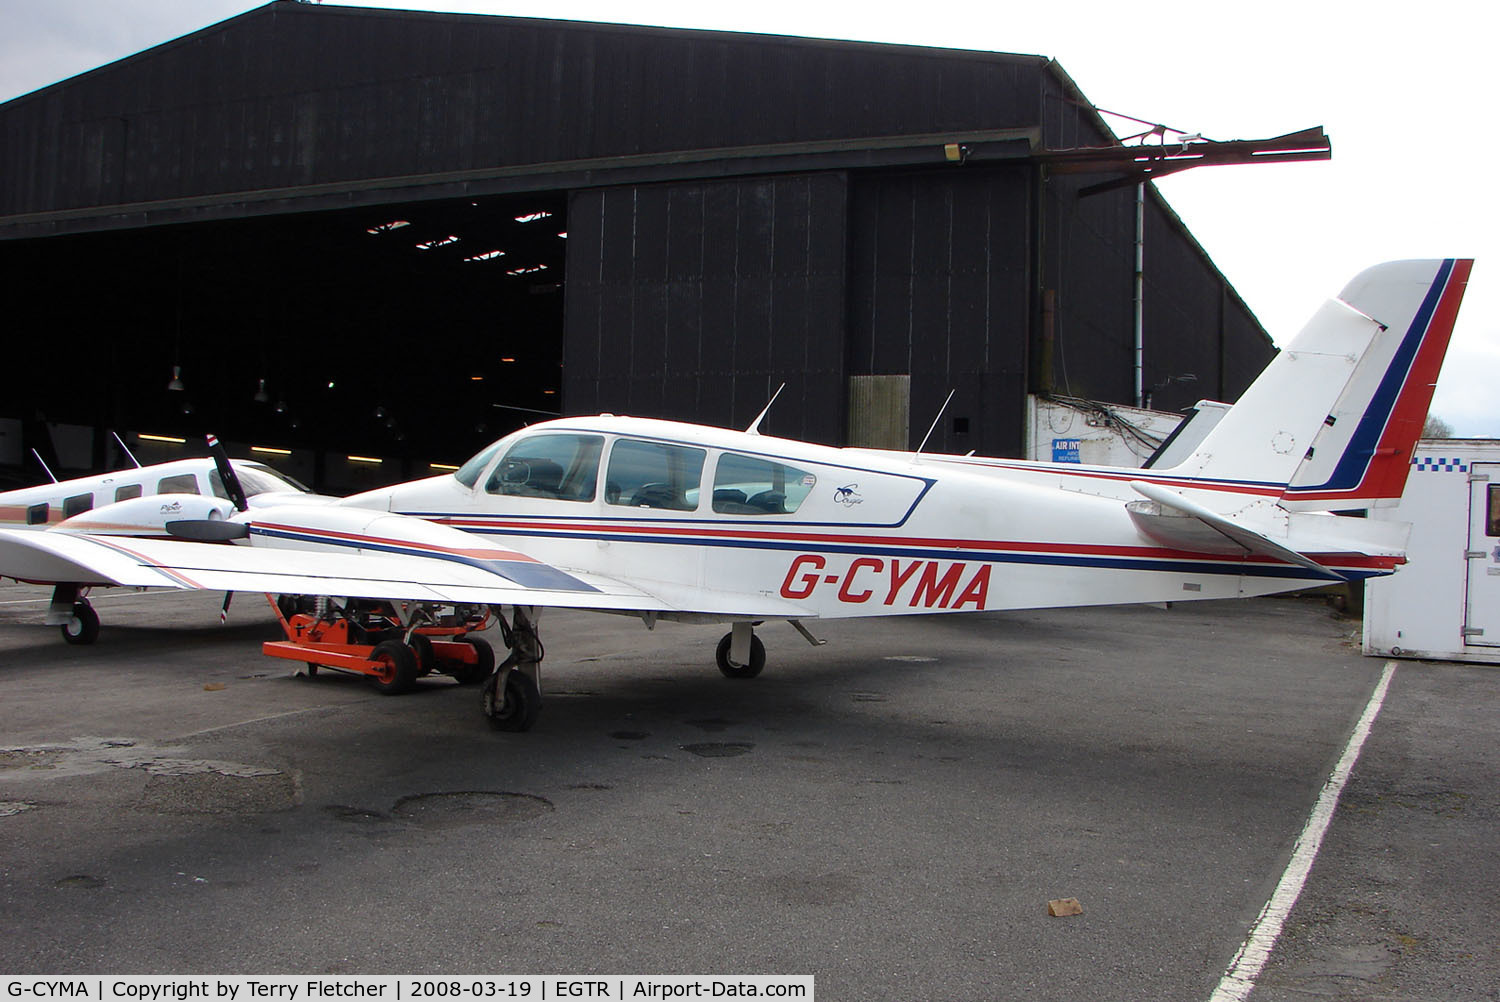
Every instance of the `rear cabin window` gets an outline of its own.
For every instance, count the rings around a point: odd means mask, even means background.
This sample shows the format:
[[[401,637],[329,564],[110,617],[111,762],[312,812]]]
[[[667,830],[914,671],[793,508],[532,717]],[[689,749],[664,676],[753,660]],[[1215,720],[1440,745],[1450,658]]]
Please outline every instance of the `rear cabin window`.
[[[49,510],[49,506],[46,502],[37,504],[28,507],[27,512],[27,524],[32,525],[45,524],[48,520]]]
[[[157,493],[197,494],[201,493],[196,478],[192,473],[163,478],[159,481]]]
[[[702,449],[645,441],[620,439],[612,447],[606,479],[605,498],[608,503],[625,506],[685,511],[697,510],[706,451]]]
[[[63,513],[65,519],[93,509],[93,493],[85,493],[66,498],[63,505]]]
[[[133,499],[142,496],[143,491],[142,486],[138,484],[121,486],[115,490],[114,501],[118,502]]]
[[[797,510],[816,484],[816,477],[811,473],[780,463],[754,457],[726,453],[719,458],[715,475],[713,494],[713,509],[716,513],[751,515],[788,514]]]
[[[599,462],[603,445],[602,436],[566,434],[542,434],[521,440],[512,446],[487,480],[485,490],[491,494],[583,502],[592,501],[596,496]]]
[[[1500,537],[1500,485],[1489,485],[1487,489],[1487,525],[1486,534],[1491,537]]]

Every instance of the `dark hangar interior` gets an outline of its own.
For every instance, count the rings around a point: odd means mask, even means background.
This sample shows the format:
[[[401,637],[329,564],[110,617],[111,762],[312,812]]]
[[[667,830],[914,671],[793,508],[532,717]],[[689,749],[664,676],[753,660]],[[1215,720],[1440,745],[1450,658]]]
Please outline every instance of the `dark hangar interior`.
[[[115,431],[146,461],[191,453],[210,430],[240,453],[260,445],[275,465],[331,491],[426,475],[519,426],[556,414],[612,412],[745,427],[785,383],[763,431],[821,442],[915,448],[953,390],[928,450],[1022,455],[1026,394],[1052,392],[1126,404],[1133,402],[1136,190],[1129,156],[1057,63],[1043,57],[704,31],[273,2],[237,17],[0,105],[0,268],[10,309],[0,466],[12,484],[41,480],[31,448],[69,474],[118,464]],[[1237,396],[1275,351],[1264,329],[1149,182],[1144,203],[1143,379],[1164,411]]]

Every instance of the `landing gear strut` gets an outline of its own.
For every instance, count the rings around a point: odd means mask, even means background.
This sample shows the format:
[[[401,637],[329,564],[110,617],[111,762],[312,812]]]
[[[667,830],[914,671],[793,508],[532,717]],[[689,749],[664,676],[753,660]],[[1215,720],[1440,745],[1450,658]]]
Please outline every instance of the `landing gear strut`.
[[[506,658],[484,682],[482,688],[482,709],[494,728],[511,732],[526,731],[533,725],[541,707],[540,665],[545,653],[536,628],[537,610],[533,607],[515,606],[511,623],[507,623],[503,615],[497,612],[503,640],[511,651]]]
[[[753,624],[748,622],[734,622],[730,632],[721,639],[716,651],[716,661],[719,669],[727,678],[746,679],[758,676],[765,667],[765,651],[763,643],[753,632]]]
[[[46,625],[58,625],[63,638],[67,643],[75,645],[89,645],[97,640],[100,627],[99,617],[77,584],[60,583],[55,586],[45,621]]]

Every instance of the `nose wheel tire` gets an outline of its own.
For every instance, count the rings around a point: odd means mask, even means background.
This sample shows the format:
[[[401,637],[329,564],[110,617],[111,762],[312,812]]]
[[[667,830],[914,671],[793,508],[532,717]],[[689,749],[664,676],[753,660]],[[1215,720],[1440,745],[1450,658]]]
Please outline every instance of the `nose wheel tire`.
[[[71,618],[60,626],[62,637],[67,643],[75,645],[88,645],[94,643],[97,639],[100,627],[99,617],[88,602],[81,601],[74,604]]]
[[[733,634],[729,633],[722,638],[716,650],[716,659],[717,665],[722,674],[729,678],[740,679],[753,678],[760,674],[765,665],[765,649],[759,637],[751,635],[749,661],[744,664],[735,663],[730,656]]]

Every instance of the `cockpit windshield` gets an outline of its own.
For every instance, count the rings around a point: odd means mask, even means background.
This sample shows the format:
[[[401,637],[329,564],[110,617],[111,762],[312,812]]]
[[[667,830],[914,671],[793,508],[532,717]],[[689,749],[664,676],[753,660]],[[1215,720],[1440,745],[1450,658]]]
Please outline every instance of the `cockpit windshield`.
[[[235,463],[234,469],[247,498],[265,493],[288,492],[310,493],[309,488],[294,479],[263,465]],[[217,469],[209,471],[210,486],[214,495],[227,500],[229,496]]]
[[[468,460],[453,474],[456,479],[467,488],[473,488],[477,482],[479,477],[499,450],[502,442],[497,440]]]

